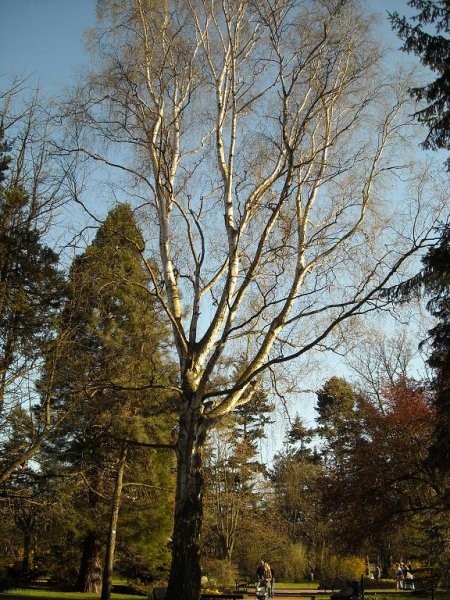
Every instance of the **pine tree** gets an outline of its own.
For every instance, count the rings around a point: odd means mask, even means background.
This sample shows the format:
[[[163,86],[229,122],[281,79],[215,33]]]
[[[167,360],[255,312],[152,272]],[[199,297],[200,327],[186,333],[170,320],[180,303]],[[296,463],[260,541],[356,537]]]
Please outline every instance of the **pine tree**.
[[[412,88],[411,93],[419,101],[425,100],[428,105],[416,113],[417,119],[429,127],[429,132],[423,144],[424,148],[439,149],[450,149],[450,27],[449,23],[450,15],[450,7],[447,0],[409,0],[408,5],[420,11],[412,18],[412,23],[395,11],[390,17],[393,28],[404,42],[403,51],[412,52],[420,57],[421,63],[436,73],[436,79],[425,86]],[[429,32],[429,28],[435,26],[435,35]],[[450,169],[450,158],[446,163]]]
[[[0,107],[0,434],[0,481],[15,486],[13,494],[17,494],[20,476],[27,467],[28,461],[38,452],[42,439],[48,434],[47,423],[33,418],[32,409],[39,400],[35,390],[36,375],[55,332],[55,320],[65,297],[65,281],[58,264],[59,257],[46,243],[46,229],[52,221],[52,210],[58,200],[60,187],[55,170],[50,181],[43,165],[51,162],[46,152],[47,137],[41,134],[40,123],[36,116],[37,104],[33,101],[19,114],[13,113],[14,91],[4,93],[5,106]],[[45,401],[47,417],[50,410],[49,397]],[[7,133],[12,142],[7,141]]]
[[[412,89],[411,93],[420,101],[425,100],[429,105],[415,113],[418,119],[429,127],[429,133],[423,144],[425,148],[449,150],[450,146],[450,8],[448,0],[410,0],[409,5],[419,11],[413,19],[415,25],[408,23],[407,19],[394,12],[391,16],[391,21],[400,38],[404,40],[403,50],[419,55],[422,63],[436,74],[434,81],[422,87]],[[436,370],[436,405],[437,413],[436,440],[430,454],[431,461],[441,473],[448,505],[450,497],[449,481],[450,465],[450,442],[448,433],[450,429],[450,321],[449,275],[450,255],[450,227],[448,222],[441,227],[441,236],[437,244],[429,250],[423,260],[424,268],[412,279],[390,293],[393,297],[404,298],[422,289],[429,298],[428,307],[432,315],[438,319],[438,324],[430,330],[432,353],[428,363]],[[431,27],[435,27],[435,36],[430,31]],[[447,167],[450,171],[450,157],[447,161]]]
[[[57,364],[53,374],[54,401],[57,412],[71,411],[71,418],[65,420],[57,436],[46,449],[62,470],[83,475],[74,496],[74,506],[78,516],[78,535],[83,549],[77,584],[77,590],[98,592],[105,534],[117,466],[124,443],[130,447],[126,459],[132,463],[139,450],[133,447],[134,443],[169,443],[170,424],[169,396],[147,388],[169,383],[170,369],[164,355],[165,325],[154,310],[153,300],[147,290],[148,276],[141,255],[143,248],[142,238],[129,205],[121,204],[113,209],[99,229],[96,237],[83,254],[75,259],[70,271],[70,297],[61,319],[61,331],[65,338],[63,360]],[[160,460],[153,455],[140,463],[150,472],[138,474],[141,479],[153,481],[152,465]],[[154,473],[161,477],[161,470],[155,467]],[[160,504],[153,514],[165,509]]]
[[[445,496],[450,496],[449,484],[450,462],[450,442],[448,434],[450,430],[450,225],[441,227],[438,243],[429,249],[422,261],[423,267],[416,275],[402,285],[398,286],[387,291],[389,297],[400,302],[410,299],[414,295],[423,295],[429,298],[427,305],[428,310],[437,321],[436,325],[428,331],[429,337],[421,345],[428,342],[431,347],[431,352],[428,362],[435,371],[435,378],[432,384],[435,391],[434,401],[437,414],[435,441],[430,451],[430,461],[441,473]]]
[[[428,362],[435,371],[435,380],[434,385],[436,392],[434,401],[437,413],[436,430],[436,439],[431,449],[430,456],[431,461],[440,471],[449,489],[448,478],[450,471],[450,440],[449,436],[450,426],[450,227],[446,226],[442,231],[439,244],[431,248],[423,259],[424,268],[416,279],[416,285],[420,284],[429,298],[427,305],[429,311],[437,321],[436,325],[429,331],[429,340],[432,350]],[[448,492],[450,497],[450,488]]]

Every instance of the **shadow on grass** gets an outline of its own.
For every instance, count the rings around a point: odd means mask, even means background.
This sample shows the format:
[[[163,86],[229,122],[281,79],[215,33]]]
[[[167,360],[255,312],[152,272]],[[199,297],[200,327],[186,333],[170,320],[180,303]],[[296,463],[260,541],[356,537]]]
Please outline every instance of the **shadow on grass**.
[[[87,593],[68,591],[63,591],[49,588],[43,589],[23,588],[25,589],[13,589],[7,592],[0,593],[0,600],[99,600],[100,594]],[[117,586],[120,588],[112,591],[111,600],[138,600],[145,597],[136,594],[124,589],[127,586]]]

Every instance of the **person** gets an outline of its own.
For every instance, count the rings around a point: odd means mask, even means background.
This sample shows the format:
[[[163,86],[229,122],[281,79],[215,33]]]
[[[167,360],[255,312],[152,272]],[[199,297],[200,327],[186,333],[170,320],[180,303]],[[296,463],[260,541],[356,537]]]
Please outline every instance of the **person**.
[[[273,598],[274,596],[274,590],[275,576],[273,567],[269,565],[271,577],[270,582],[269,593],[269,597]]]
[[[410,586],[410,579],[411,575],[408,567],[406,563],[402,562],[401,568],[402,566],[403,584],[403,589],[407,590],[411,589]]]
[[[413,568],[411,563],[409,560],[406,565],[407,571],[406,576],[408,587],[408,589],[413,590],[415,589],[414,582]]]
[[[396,568],[396,589],[399,590],[403,589],[403,573],[401,563],[397,563]]]
[[[258,579],[264,581],[267,589],[270,595],[271,582],[272,576],[270,565],[262,559],[259,564],[257,568],[256,572]]]
[[[263,579],[264,577],[264,560],[261,560],[256,570],[256,572],[258,579]]]

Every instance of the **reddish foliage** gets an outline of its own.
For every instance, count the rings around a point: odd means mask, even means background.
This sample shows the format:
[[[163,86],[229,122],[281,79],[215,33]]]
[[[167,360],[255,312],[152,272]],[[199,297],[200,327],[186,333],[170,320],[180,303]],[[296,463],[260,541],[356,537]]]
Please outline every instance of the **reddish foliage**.
[[[346,458],[327,477],[325,494],[327,514],[333,514],[333,521],[340,529],[335,533],[343,544],[359,544],[365,539],[375,539],[392,531],[393,524],[407,522],[418,508],[422,508],[429,500],[430,475],[426,462],[429,448],[434,438],[435,412],[426,389],[411,380],[404,379],[393,385],[387,386],[383,392],[384,399],[383,406],[376,406],[364,398],[360,399],[360,409],[356,418],[359,423],[358,433],[347,443]]]

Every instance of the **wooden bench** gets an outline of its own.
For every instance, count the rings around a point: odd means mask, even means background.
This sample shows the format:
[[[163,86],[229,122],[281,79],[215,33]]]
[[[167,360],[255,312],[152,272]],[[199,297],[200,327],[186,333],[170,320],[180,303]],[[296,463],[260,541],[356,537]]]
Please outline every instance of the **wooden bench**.
[[[334,591],[335,587],[335,580],[331,580],[333,581],[321,581],[319,585],[319,590],[323,590],[325,593],[328,589],[329,590],[332,592]]]
[[[254,586],[254,582],[247,579],[245,580],[240,580],[236,579],[235,582],[236,587],[236,591],[243,591],[247,592],[249,587],[250,587]]]

